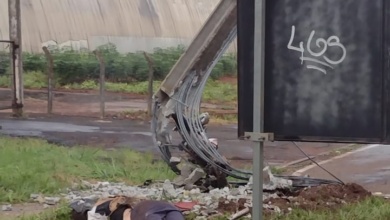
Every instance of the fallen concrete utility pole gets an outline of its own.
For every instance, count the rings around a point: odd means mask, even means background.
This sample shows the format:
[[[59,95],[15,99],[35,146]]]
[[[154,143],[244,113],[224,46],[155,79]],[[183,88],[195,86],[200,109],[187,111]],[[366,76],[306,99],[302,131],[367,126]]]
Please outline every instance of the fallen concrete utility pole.
[[[180,172],[175,165],[170,163],[171,159],[170,147],[174,146],[178,147],[189,153],[189,156],[196,161],[203,161],[208,164],[229,175],[238,178],[248,180],[251,173],[237,170],[230,166],[217,151],[215,147],[205,135],[204,125],[201,121],[201,118],[207,118],[199,112],[202,93],[207,80],[213,68],[227,48],[236,37],[237,19],[237,0],[225,0],[220,2],[203,26],[186,51],[180,58],[162,83],[159,90],[154,94],[154,100],[152,126],[152,130],[155,142],[162,152],[164,159],[172,168],[176,173]],[[182,146],[174,145],[171,140],[170,130],[168,128],[171,116],[175,119],[179,132],[183,138],[184,142]]]
[[[201,167],[210,176],[214,177],[217,187],[223,186],[217,182],[227,183],[226,179],[227,175],[239,179],[249,180],[253,172],[235,169],[219,154],[217,145],[213,144],[206,134],[205,127],[208,121],[208,113],[200,113],[201,99],[206,82],[213,68],[237,34],[237,0],[222,0],[210,16],[200,31],[195,37],[187,50],[180,58],[162,83],[154,98],[152,125],[152,130],[155,143],[163,154],[163,158],[171,167],[173,171],[181,175],[183,185],[188,176],[197,174],[197,179],[203,175],[202,170],[195,173],[190,169],[183,170],[178,167],[177,159],[173,159],[170,150],[173,146],[187,153],[188,157],[184,160],[189,161]],[[253,213],[254,220],[261,220],[263,178],[262,169],[264,161],[262,152],[263,142],[258,142],[255,146],[253,188]],[[170,118],[174,120],[176,124],[175,130],[179,132],[183,141],[176,145],[172,143],[169,126]],[[261,126],[261,119],[257,118],[256,122]],[[203,188],[209,188],[206,180]],[[259,108],[260,102],[256,102],[255,106]],[[262,5],[257,2],[257,6],[261,9]],[[262,132],[261,127],[257,130]],[[260,68],[255,68],[256,72]]]

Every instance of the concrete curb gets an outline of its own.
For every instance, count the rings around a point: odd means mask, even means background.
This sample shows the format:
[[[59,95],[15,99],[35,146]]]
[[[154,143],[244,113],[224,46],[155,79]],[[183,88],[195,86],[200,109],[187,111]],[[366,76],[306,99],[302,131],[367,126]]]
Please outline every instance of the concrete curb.
[[[365,147],[360,148],[354,151],[351,151],[341,155],[337,156],[334,157],[327,160],[321,161],[317,163],[321,165],[322,165],[333,161],[339,159],[352,155],[352,154],[367,150],[380,146],[379,144],[375,144],[373,145],[369,145]],[[293,176],[300,176],[305,172],[317,166],[316,164],[312,164],[296,171],[291,175]]]

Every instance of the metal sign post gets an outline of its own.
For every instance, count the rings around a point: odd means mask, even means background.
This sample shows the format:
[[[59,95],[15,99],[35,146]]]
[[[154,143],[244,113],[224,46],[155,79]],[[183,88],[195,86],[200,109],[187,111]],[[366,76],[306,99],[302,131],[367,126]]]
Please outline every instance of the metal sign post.
[[[253,88],[254,92],[253,99],[253,133],[249,133],[250,139],[254,141],[253,156],[253,190],[252,219],[257,220],[263,219],[262,215],[263,203],[263,178],[264,148],[264,143],[268,138],[263,135],[264,123],[264,71],[265,33],[265,0],[255,0],[254,44],[254,86]]]

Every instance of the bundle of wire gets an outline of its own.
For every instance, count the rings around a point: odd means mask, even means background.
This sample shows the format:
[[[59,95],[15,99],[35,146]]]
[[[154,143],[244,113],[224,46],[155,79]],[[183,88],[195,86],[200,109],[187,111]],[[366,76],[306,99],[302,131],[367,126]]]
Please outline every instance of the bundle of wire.
[[[176,115],[178,125],[180,134],[186,143],[185,150],[193,152],[203,160],[230,176],[244,180],[249,180],[252,172],[235,169],[226,161],[222,157],[215,147],[210,141],[200,120],[200,110],[201,100],[204,88],[213,68],[229,45],[235,38],[237,33],[235,27],[231,32],[220,50],[209,65],[201,72],[193,71],[187,75],[177,93],[171,98],[175,100],[175,106],[174,111]],[[168,144],[160,145],[160,149],[166,162],[169,162],[171,155]],[[155,109],[159,107],[156,105]]]
[[[212,70],[229,45],[235,38],[237,33],[235,27],[225,41],[222,47],[213,60],[202,72],[194,71],[190,72],[183,81],[180,87],[173,97],[169,97],[175,102],[174,110],[177,122],[178,130],[183,140],[187,143],[183,149],[188,153],[194,153],[203,160],[229,176],[243,180],[249,180],[252,175],[251,171],[237,169],[231,166],[220,154],[215,147],[210,141],[200,120],[200,110],[202,94]],[[170,163],[171,155],[170,149],[173,145],[169,133],[165,132],[158,134],[157,130],[167,130],[160,128],[166,127],[168,122],[164,119],[162,122],[158,120],[162,113],[160,103],[156,101],[153,108],[152,130],[154,134],[155,143],[158,145],[163,157],[164,161],[169,164],[174,172],[179,173],[180,171]],[[309,185],[336,183],[343,183],[340,181],[328,181],[303,177],[293,177],[286,176],[285,178],[294,180],[299,185],[304,185],[310,182]],[[284,178],[283,175],[278,177]],[[302,183],[304,179],[305,184]]]

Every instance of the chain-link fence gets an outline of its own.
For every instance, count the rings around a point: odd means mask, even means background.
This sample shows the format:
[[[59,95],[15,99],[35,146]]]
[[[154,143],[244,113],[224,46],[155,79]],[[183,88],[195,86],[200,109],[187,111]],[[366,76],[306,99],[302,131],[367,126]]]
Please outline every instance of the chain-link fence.
[[[10,57],[11,59],[10,53],[10,49],[13,45],[9,42],[3,41],[0,40],[0,111],[5,111],[10,109],[12,104],[12,89],[11,91],[12,85],[12,71]]]
[[[190,1],[185,4],[178,4],[175,0],[159,1],[139,1],[139,4],[112,4],[108,5],[106,0],[90,1],[78,1],[64,0],[67,4],[59,5],[50,0],[28,1],[21,4],[21,23],[22,45],[24,98],[23,103],[23,113],[48,113],[70,115],[100,116],[100,69],[101,65],[93,52],[95,50],[101,50],[105,63],[105,111],[107,116],[121,114],[130,117],[144,117],[148,108],[146,100],[150,98],[149,79],[152,71],[155,90],[181,55],[220,1],[216,0],[206,0]],[[228,74],[233,75],[236,71],[235,57],[227,56],[214,67],[212,76],[215,80]],[[0,24],[0,39],[6,39],[10,36],[8,19],[1,19]],[[71,16],[73,11],[79,11],[78,23],[64,22],[62,18]],[[53,91],[50,96],[48,89],[48,69],[53,69]],[[0,13],[6,15],[8,11],[8,1],[0,1]],[[41,47],[46,46],[52,56],[53,65],[51,66]],[[218,94],[210,91],[206,96],[216,96],[231,99],[221,90]],[[5,78],[1,72],[3,68],[4,58],[0,56],[0,76],[3,81],[10,78]],[[7,97],[0,97],[1,101],[12,103],[9,91]],[[144,55],[144,51],[148,53],[153,63],[152,68]],[[234,42],[230,47],[229,53],[234,54],[237,50]],[[46,24],[44,28],[30,28],[33,24]],[[104,14],[91,9],[101,6]],[[158,13],[164,11],[171,11],[176,8],[172,13]],[[225,86],[227,91],[232,91],[229,86]],[[0,50],[8,45],[0,45]],[[5,96],[6,92],[1,92],[1,96]],[[4,88],[11,88],[6,86],[0,84]],[[51,13],[54,9],[57,13]],[[52,105],[48,104],[52,99]]]
[[[119,53],[114,45],[109,44],[98,47],[94,52],[88,49],[78,50],[71,48],[62,48],[54,46],[44,46],[41,53],[23,52],[24,109],[25,113],[46,113],[58,115],[79,116],[109,117],[113,116],[120,117],[126,115],[134,115],[141,114],[142,118],[146,115],[147,105],[146,99],[149,93],[148,84],[149,75],[158,71],[151,71],[151,65],[147,58],[154,59],[153,54],[147,55],[142,51],[134,53],[123,54]],[[168,71],[182,52],[181,48],[166,66],[163,73]]]

